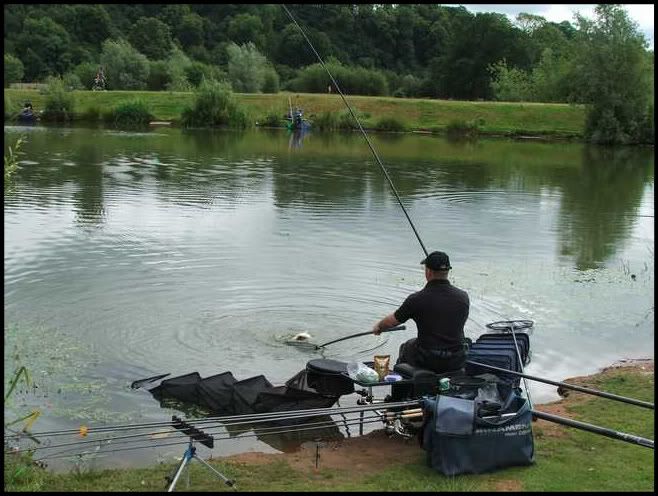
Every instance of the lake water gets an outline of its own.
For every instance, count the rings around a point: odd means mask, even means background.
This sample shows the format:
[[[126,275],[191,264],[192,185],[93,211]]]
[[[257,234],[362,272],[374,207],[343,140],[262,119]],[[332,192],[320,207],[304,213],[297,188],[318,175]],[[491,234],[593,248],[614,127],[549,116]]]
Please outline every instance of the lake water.
[[[423,252],[389,186],[360,134],[311,134],[299,140],[281,130],[244,132],[161,129],[140,133],[107,130],[5,126],[5,147],[21,135],[27,136],[15,185],[4,199],[5,378],[19,365],[26,365],[39,389],[20,394],[5,415],[17,415],[35,407],[43,411],[33,431],[73,428],[83,424],[167,421],[176,410],[162,409],[148,393],[128,388],[133,380],[168,372],[173,376],[198,371],[203,377],[229,370],[239,379],[261,374],[277,385],[292,377],[312,356],[282,342],[287,336],[305,330],[319,343],[366,330],[424,284]],[[588,147],[583,144],[501,140],[454,142],[423,135],[376,135],[370,136],[428,250],[446,250],[452,261],[451,282],[469,292],[472,309],[465,333],[475,339],[490,321],[528,318],[535,322],[528,373],[557,380],[593,372],[619,359],[654,357],[654,149]],[[406,331],[349,340],[326,348],[325,357],[348,361],[372,359],[374,353],[390,353],[395,360],[400,343],[416,334],[411,320]],[[100,466],[133,465],[182,454],[184,447],[100,456],[92,461]],[[220,443],[214,454],[281,449],[250,437]],[[533,383],[529,389],[535,403],[558,399],[554,388]]]

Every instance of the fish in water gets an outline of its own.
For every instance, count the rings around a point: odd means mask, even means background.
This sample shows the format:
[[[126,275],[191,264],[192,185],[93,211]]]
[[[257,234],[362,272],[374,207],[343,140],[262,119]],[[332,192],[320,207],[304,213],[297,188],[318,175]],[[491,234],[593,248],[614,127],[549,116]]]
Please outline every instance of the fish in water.
[[[311,339],[311,335],[309,333],[305,332],[301,332],[297,334],[291,339],[294,341],[306,341],[310,339]]]

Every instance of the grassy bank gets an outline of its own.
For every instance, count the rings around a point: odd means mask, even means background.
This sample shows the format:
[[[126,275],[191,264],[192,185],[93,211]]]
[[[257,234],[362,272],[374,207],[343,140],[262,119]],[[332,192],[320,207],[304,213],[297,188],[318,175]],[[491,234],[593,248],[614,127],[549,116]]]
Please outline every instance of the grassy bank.
[[[476,123],[480,134],[512,135],[525,135],[580,138],[583,134],[585,119],[585,108],[579,105],[524,103],[479,102],[351,96],[347,98],[365,127],[374,128],[383,119],[397,119],[410,131],[445,132],[450,125]],[[178,92],[114,91],[102,92],[75,91],[76,115],[78,119],[91,109],[109,110],[121,103],[138,98],[145,102],[156,120],[178,121],[185,106],[191,104],[193,97],[192,93]],[[293,104],[301,106],[310,120],[324,112],[342,112],[347,110],[339,95],[300,94],[280,93],[276,94],[236,94],[236,99],[247,107],[253,119],[263,123],[268,115],[274,112],[281,116],[287,112],[289,96]],[[44,108],[45,97],[35,90],[5,89],[5,94],[17,107],[29,99],[37,111]]]
[[[288,454],[238,456],[212,461],[222,472],[236,480],[236,487],[242,491],[557,491],[654,491],[653,450],[538,420],[533,426],[535,437],[536,462],[534,466],[505,469],[492,474],[446,477],[424,466],[424,454],[414,440],[407,442],[387,438],[379,433],[344,441],[340,446],[322,449],[320,468],[314,467],[314,449]],[[5,491],[162,491],[165,486],[164,476],[169,474],[176,466],[171,464],[136,470],[110,470],[74,474],[54,475],[36,467],[23,464],[11,457],[5,457]],[[573,393],[567,398],[557,403],[536,407],[542,410],[645,437],[653,437],[655,412],[604,399]],[[607,391],[648,401],[654,398],[653,363],[648,370],[639,367],[610,369],[591,377],[581,378],[575,382]],[[193,463],[191,467],[191,489],[198,491],[225,491],[230,489],[216,479],[201,465]],[[179,491],[185,489],[185,476],[178,484]]]

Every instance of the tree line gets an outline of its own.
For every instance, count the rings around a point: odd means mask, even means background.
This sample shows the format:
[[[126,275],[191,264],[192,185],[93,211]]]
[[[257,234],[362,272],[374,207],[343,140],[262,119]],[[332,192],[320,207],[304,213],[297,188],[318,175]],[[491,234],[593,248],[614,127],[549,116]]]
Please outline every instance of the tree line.
[[[641,135],[648,122],[653,122],[653,51],[621,5],[598,5],[594,21],[577,16],[574,22],[553,23],[532,14],[519,14],[514,21],[499,13],[471,13],[463,7],[449,7],[433,4],[305,4],[289,6],[321,55],[328,61],[342,88],[349,94],[455,99],[587,103],[600,108],[591,114],[593,123],[604,122],[604,131],[591,136],[602,142],[642,141]],[[89,88],[99,66],[105,67],[109,89],[142,89],[184,91],[197,87],[203,78],[229,81],[236,92],[276,92],[280,89],[304,92],[329,92],[329,82],[303,37],[279,5],[245,4],[5,4],[5,85],[14,81],[43,81],[49,76],[63,76],[70,87]]]

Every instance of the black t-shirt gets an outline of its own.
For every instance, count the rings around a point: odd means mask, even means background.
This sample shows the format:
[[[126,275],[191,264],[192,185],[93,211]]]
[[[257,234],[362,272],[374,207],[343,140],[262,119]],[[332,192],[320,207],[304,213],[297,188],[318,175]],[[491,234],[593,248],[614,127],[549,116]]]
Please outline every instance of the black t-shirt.
[[[394,313],[395,318],[401,323],[405,322],[410,318],[415,321],[418,331],[418,345],[427,350],[453,348],[462,344],[464,336],[463,329],[469,314],[470,304],[468,294],[464,291],[452,285],[447,279],[438,280],[434,279],[428,282],[423,289],[408,296],[401,306]]]

